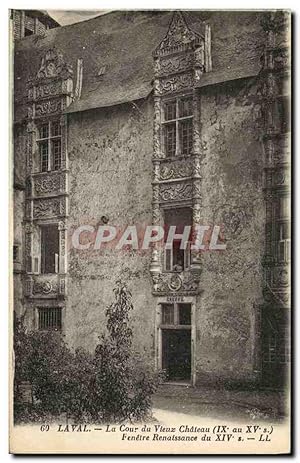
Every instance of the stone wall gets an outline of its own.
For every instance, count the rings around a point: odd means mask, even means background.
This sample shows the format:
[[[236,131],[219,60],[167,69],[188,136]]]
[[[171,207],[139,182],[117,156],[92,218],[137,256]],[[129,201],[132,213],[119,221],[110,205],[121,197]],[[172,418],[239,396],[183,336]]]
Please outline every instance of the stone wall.
[[[207,376],[216,377],[249,379],[256,375],[259,340],[259,311],[258,306],[262,300],[262,270],[261,263],[264,250],[264,204],[262,186],[263,153],[260,138],[261,110],[255,96],[257,92],[257,80],[253,79],[238,81],[204,89],[200,97],[203,152],[201,163],[202,183],[202,219],[204,224],[217,224],[222,226],[227,247],[225,251],[203,252],[203,269],[200,281],[201,296],[199,298],[197,320],[197,365],[199,381],[206,380]]]
[[[152,131],[153,111],[151,101],[141,100],[134,103],[100,110],[95,110],[69,116],[68,148],[70,172],[69,182],[70,206],[69,228],[82,223],[88,223],[97,227],[101,223],[101,217],[105,216],[109,219],[108,224],[121,227],[133,224],[151,224]],[[105,308],[113,299],[113,287],[119,278],[126,280],[133,295],[134,310],[132,317],[136,341],[141,352],[145,345],[148,353],[153,350],[154,301],[151,292],[151,283],[149,271],[150,254],[141,255],[134,251],[130,252],[111,250],[89,252],[70,249],[68,261],[68,297],[66,315],[67,339],[72,345],[80,345],[93,350],[105,324]]]

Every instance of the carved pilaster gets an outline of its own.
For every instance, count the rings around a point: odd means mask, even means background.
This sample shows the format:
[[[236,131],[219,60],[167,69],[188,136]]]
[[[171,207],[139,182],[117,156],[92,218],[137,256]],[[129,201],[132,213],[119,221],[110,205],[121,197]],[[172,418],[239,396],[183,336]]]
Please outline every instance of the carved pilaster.
[[[60,221],[58,226],[59,232],[59,256],[60,254],[59,271],[60,273],[65,274],[66,272],[66,239],[67,229],[66,222],[64,221]]]
[[[161,158],[161,109],[161,105],[160,98],[156,96],[154,98],[154,116],[153,137],[153,157],[154,159]]]
[[[35,124],[31,121],[29,122],[28,122],[26,130],[27,134],[26,139],[26,171],[28,175],[32,173],[33,169],[33,160],[34,150],[36,135],[36,128]]]

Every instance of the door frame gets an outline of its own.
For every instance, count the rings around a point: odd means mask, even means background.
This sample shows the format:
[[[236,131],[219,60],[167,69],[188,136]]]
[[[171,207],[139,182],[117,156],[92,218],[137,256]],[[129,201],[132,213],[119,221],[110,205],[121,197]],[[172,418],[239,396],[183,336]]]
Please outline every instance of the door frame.
[[[190,384],[195,387],[196,383],[196,296],[187,296],[175,295],[173,294],[171,295],[157,298],[155,320],[155,366],[157,370],[162,369],[162,330],[161,323],[162,307],[161,309],[162,304],[166,304],[185,303],[191,305],[191,375]]]

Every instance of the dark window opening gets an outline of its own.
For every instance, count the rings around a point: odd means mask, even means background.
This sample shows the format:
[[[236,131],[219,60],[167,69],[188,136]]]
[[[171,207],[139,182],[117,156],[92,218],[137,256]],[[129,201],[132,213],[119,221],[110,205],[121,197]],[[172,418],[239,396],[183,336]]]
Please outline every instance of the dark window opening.
[[[19,246],[17,245],[13,245],[13,261],[16,262],[19,260]]]
[[[38,309],[38,322],[39,330],[46,330],[61,331],[62,327],[62,309],[58,307],[44,307]]]
[[[165,248],[165,271],[181,272],[189,268],[190,264],[190,241],[191,233],[186,242],[181,245],[181,239],[173,239],[172,248]],[[183,234],[186,226],[191,226],[192,222],[192,212],[191,208],[180,208],[176,209],[166,209],[164,212],[165,240],[166,244],[170,226],[176,226],[175,234]],[[181,249],[182,246],[185,249]]]
[[[58,271],[59,242],[59,233],[57,225],[48,225],[41,227],[41,273],[45,274],[50,273],[57,273]]]
[[[25,37],[30,36],[34,34],[34,31],[30,30],[32,29],[25,28],[24,35]]]
[[[191,325],[191,305],[189,304],[179,303],[181,304],[178,304],[179,325]]]

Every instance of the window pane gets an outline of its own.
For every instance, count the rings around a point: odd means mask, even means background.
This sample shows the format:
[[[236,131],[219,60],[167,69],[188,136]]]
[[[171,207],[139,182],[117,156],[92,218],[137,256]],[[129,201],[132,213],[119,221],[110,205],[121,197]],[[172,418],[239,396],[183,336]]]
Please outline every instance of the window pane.
[[[43,124],[45,125],[40,126],[39,132],[39,136],[41,139],[46,138],[48,138],[49,134],[49,128],[48,124]]]
[[[189,304],[178,304],[179,316],[179,324],[182,325],[191,325],[191,305]]]
[[[62,313],[61,308],[55,307],[48,307],[44,308],[40,308],[38,309],[39,321],[39,329],[42,330],[49,330],[60,331],[62,327]]]
[[[57,122],[53,122],[51,128],[51,136],[60,136],[61,134],[61,127],[60,123],[56,121]]]
[[[43,173],[44,172],[48,170],[48,142],[42,142],[39,144],[40,158],[40,169]]]
[[[193,140],[192,135],[192,119],[187,119],[189,120],[184,120],[179,122],[179,131],[181,150],[181,154],[186,155],[190,154],[192,151],[192,144]]]
[[[175,156],[176,152],[176,123],[170,123],[172,124],[167,124],[164,126],[165,144],[165,150],[166,156],[171,156],[169,157]]]
[[[183,98],[179,100],[179,117],[185,117],[193,115],[192,98],[190,97],[186,97],[188,98]]]
[[[165,105],[164,119],[167,121],[176,119],[176,100],[171,100],[173,101],[166,102]]]
[[[162,324],[167,325],[174,324],[174,305],[172,304],[163,304],[162,307]]]
[[[53,165],[53,169],[56,170],[60,169],[61,165],[61,140],[59,139],[57,140],[52,141],[52,153]]]
[[[41,273],[55,273],[56,268],[55,267],[56,258],[59,254],[59,233],[57,225],[49,225],[41,227]]]

